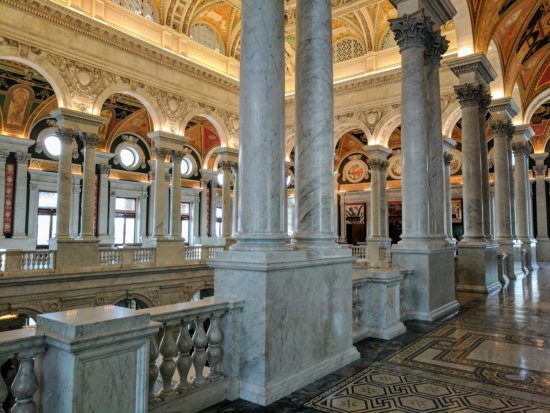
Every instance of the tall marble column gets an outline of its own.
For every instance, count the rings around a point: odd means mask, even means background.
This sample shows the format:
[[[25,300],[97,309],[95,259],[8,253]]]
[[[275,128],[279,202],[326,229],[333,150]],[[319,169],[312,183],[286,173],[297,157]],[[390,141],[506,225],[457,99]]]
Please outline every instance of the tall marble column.
[[[284,0],[242,0],[241,80],[240,106],[239,203],[237,243],[208,263],[215,268],[215,291],[217,296],[244,301],[240,339],[244,343],[256,343],[252,346],[240,346],[240,398],[266,405],[348,363],[359,356],[352,344],[352,309],[349,295],[352,288],[352,258],[350,249],[292,249],[286,242],[284,219],[285,186],[284,127]],[[332,82],[324,72],[332,63],[330,48],[331,0],[297,0],[297,49],[307,51],[307,41],[320,36],[328,41],[321,51],[313,48],[300,59],[311,58],[319,65],[323,85],[331,88]],[[302,208],[310,204],[312,216],[308,217],[305,209],[301,218],[301,245],[333,243],[332,210],[332,163],[315,165],[322,168],[320,181],[312,181],[313,199],[302,194]],[[306,162],[324,159],[315,147],[326,148],[327,142],[316,142],[311,149],[314,159],[302,158],[304,184],[313,177],[307,174],[314,170]],[[333,115],[326,102],[319,102],[326,110],[317,121],[328,126]],[[307,325],[308,329],[292,329],[288,325]],[[312,75],[311,71],[297,68],[298,73]],[[304,122],[301,133],[312,133]],[[315,201],[321,202],[320,196],[328,205],[311,205]],[[332,127],[326,132],[332,144]],[[318,187],[321,180],[327,184],[325,188]],[[312,80],[304,79],[310,88]],[[312,94],[328,92],[313,90]],[[320,55],[327,61],[317,61]],[[319,330],[324,336],[319,341]]]
[[[84,144],[83,184],[82,201],[81,211],[82,217],[81,232],[80,237],[83,239],[90,239],[95,238],[94,227],[95,196],[96,168],[96,148],[99,141],[99,136],[96,134],[81,133],[80,136]]]
[[[391,247],[391,240],[388,236],[388,221],[387,208],[386,185],[386,176],[388,164],[387,159],[391,152],[388,148],[378,145],[372,145],[365,147],[368,159],[367,162],[369,169],[371,179],[369,233],[367,241],[367,258],[371,266],[382,265],[381,261],[385,261],[385,257],[381,259],[381,249],[386,249]]]
[[[14,214],[13,238],[20,238],[26,236],[27,204],[27,197],[28,165],[31,155],[27,153],[20,152],[15,154],[16,162],[16,174],[15,191]]]
[[[108,236],[109,200],[109,177],[111,166],[107,164],[99,164],[99,188],[98,195],[99,199],[98,206],[98,235],[101,241],[105,241]],[[146,219],[143,214],[142,219]],[[145,211],[141,212],[144,214]]]
[[[490,243],[493,237],[492,232],[492,221],[495,219],[492,213],[490,197],[491,199],[489,177],[488,154],[487,129],[487,114],[492,97],[486,88],[484,92],[481,96],[479,107],[479,124],[480,132],[479,137],[481,169],[482,197],[482,211],[483,233],[486,238]]]
[[[295,136],[296,149],[295,170],[297,227],[293,242],[298,246],[302,245],[309,248],[334,247],[336,236],[335,232],[333,179],[334,167],[333,128],[333,80],[332,47],[332,13],[330,1],[298,1],[297,6],[297,27],[295,94],[296,99],[295,108],[296,125]]]
[[[400,17],[389,21],[401,54],[402,72],[401,92],[402,164],[403,173],[402,184],[403,225],[402,240],[392,248],[392,257],[394,265],[414,270],[415,280],[410,286],[410,316],[415,319],[432,320],[457,310],[459,305],[455,298],[454,283],[454,249],[447,241],[444,234],[444,198],[440,95],[438,73],[439,61],[448,44],[440,35],[438,28],[455,15],[456,11],[450,2],[442,3],[438,13],[427,7],[423,7],[422,2],[405,0],[395,0]]]
[[[172,239],[180,239],[182,236],[181,229],[182,231],[181,222],[181,164],[184,154],[182,151],[172,151],[172,176],[171,199],[171,227],[170,231]]]
[[[204,242],[209,236],[208,224],[210,220],[208,219],[209,213],[209,197],[210,190],[209,185],[210,179],[202,178],[201,181],[201,187],[202,189],[200,195],[200,232],[201,244],[204,244]]]
[[[1,225],[0,230],[0,240],[5,238],[3,231],[4,214],[5,204],[5,174],[7,157],[9,156],[9,152],[0,151],[0,214],[2,227]]]
[[[498,244],[494,243],[490,236],[490,227],[486,227],[489,215],[489,207],[487,206],[488,182],[485,186],[486,159],[484,130],[486,106],[489,99],[487,85],[497,76],[485,55],[480,53],[469,55],[451,60],[446,64],[460,80],[460,84],[454,88],[462,109],[462,163],[464,226],[465,233],[463,238],[458,244],[458,251],[457,290],[491,293],[501,288],[498,278],[497,265],[497,252]]]
[[[429,181],[428,170],[428,111],[424,91],[428,90],[424,68],[425,60],[426,37],[431,25],[430,19],[422,9],[399,18],[390,20],[390,26],[395,35],[395,39],[400,48],[402,70],[401,93],[402,136],[407,138],[402,139],[402,164],[403,168],[402,187],[403,228],[401,243],[414,242],[421,240],[428,240],[430,232],[429,217],[430,208],[426,208],[426,200],[430,199],[430,186],[425,183]]]
[[[222,201],[222,236],[226,239],[231,238],[232,232],[232,210],[231,185],[231,173],[232,163],[228,161],[222,161],[219,165],[219,169],[221,169],[223,174]]]
[[[234,162],[231,166],[233,187],[232,210],[232,226],[231,235],[234,239],[238,229],[238,201],[239,197],[238,174],[238,164]]]
[[[547,204],[547,200],[546,196],[547,192],[546,180],[548,169],[545,164],[545,161],[548,157],[548,153],[535,153],[530,156],[535,162],[533,169],[535,177],[536,214],[537,226],[536,238],[537,244],[537,257],[539,261],[550,262],[550,239],[548,235]]]
[[[445,196],[444,185],[445,178],[443,174],[443,145],[441,111],[440,97],[441,93],[439,73],[443,54],[447,51],[449,42],[441,34],[440,30],[434,30],[427,33],[426,46],[425,66],[426,84],[427,130],[428,168],[430,181],[428,202],[429,206],[429,232],[433,239],[446,239],[445,232]]]
[[[339,201],[340,223],[340,236],[339,243],[344,244],[348,243],[347,242],[347,230],[346,226],[345,207],[345,194],[341,193],[339,197]]]
[[[456,141],[449,138],[445,138],[443,147],[444,175],[444,186],[445,202],[444,206],[445,216],[445,234],[448,241],[451,245],[456,245],[456,240],[453,235],[452,202],[451,168],[451,163],[454,158],[453,155],[453,149],[456,145]]]
[[[515,161],[514,178],[514,189],[516,212],[516,233],[518,237],[523,244],[523,248],[527,251],[527,260],[526,264],[529,272],[537,268],[536,241],[531,232],[531,216],[530,212],[531,206],[531,186],[528,173],[529,169],[529,156],[532,149],[528,139],[534,134],[532,128],[528,125],[515,125],[512,147]]]
[[[72,187],[72,162],[73,146],[78,133],[74,130],[66,128],[57,128],[57,135],[61,142],[61,151],[58,162],[58,179],[57,192],[58,196],[56,210],[57,223],[56,236],[56,240],[63,240],[70,239],[70,225],[71,209]]]
[[[154,210],[154,235],[155,239],[163,239],[166,237],[165,228],[165,223],[166,193],[166,187],[167,183],[165,179],[165,159],[169,152],[167,149],[156,147],[155,152],[156,159],[155,166],[155,187]]]

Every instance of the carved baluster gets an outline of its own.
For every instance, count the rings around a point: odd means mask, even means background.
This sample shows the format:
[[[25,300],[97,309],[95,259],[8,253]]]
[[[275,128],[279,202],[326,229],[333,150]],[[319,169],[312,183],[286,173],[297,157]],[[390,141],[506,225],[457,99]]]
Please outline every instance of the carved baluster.
[[[174,392],[174,389],[172,385],[172,378],[176,369],[176,364],[174,360],[176,353],[176,344],[173,335],[173,326],[166,323],[163,327],[163,336],[159,347],[160,353],[163,357],[160,367],[160,372],[163,383],[163,388],[159,391],[158,396],[160,398],[164,398]]]
[[[362,325],[361,319],[362,305],[360,293],[362,285],[358,283],[353,286],[353,301],[352,299],[353,307],[353,327],[357,328]]]
[[[159,350],[157,345],[156,334],[150,337],[149,344],[149,381],[148,385],[149,393],[149,403],[153,402],[156,398],[154,391],[154,387],[156,380],[158,376],[159,370],[156,364],[156,360],[159,354]]]
[[[221,343],[223,338],[223,333],[221,327],[221,313],[212,313],[210,320],[210,324],[207,335],[208,343],[207,355],[210,368],[210,373],[209,377],[212,382],[216,381],[223,376],[220,371],[220,364],[222,357]]]
[[[180,325],[180,332],[176,344],[178,351],[178,356],[176,360],[176,364],[180,380],[177,386],[177,390],[180,391],[184,390],[189,387],[189,383],[187,380],[190,368],[192,363],[190,353],[193,346],[193,343],[189,334],[188,323],[186,320],[181,320]]]
[[[206,380],[204,376],[204,368],[207,360],[206,347],[208,341],[207,336],[204,330],[204,325],[205,316],[198,316],[196,320],[196,326],[192,341],[194,346],[194,350],[192,356],[193,365],[195,369],[196,376],[193,382],[197,387],[206,383]]]
[[[32,413],[36,412],[36,405],[33,399],[34,394],[38,388],[38,380],[34,370],[33,359],[37,354],[33,352],[24,352],[17,355],[20,362],[19,368],[11,387],[12,392],[16,399],[16,401],[11,411],[13,413]]]

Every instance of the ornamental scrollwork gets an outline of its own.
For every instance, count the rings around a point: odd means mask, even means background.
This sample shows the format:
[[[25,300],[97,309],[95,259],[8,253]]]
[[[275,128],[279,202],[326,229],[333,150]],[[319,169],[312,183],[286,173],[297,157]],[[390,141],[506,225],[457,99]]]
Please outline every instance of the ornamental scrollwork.
[[[399,46],[401,52],[412,47],[425,48],[427,31],[431,25],[431,22],[428,16],[427,17],[422,9],[418,11],[410,14],[405,14],[399,18],[389,20],[391,29],[394,33],[396,42]]]
[[[479,106],[482,100],[486,98],[486,93],[485,86],[481,84],[466,83],[455,87],[454,88],[456,95],[461,107]]]

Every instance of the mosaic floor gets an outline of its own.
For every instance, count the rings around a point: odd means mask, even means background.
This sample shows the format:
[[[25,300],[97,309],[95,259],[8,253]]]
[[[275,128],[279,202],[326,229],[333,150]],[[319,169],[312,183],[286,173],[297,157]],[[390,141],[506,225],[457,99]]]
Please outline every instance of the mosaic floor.
[[[550,264],[544,264],[539,270],[521,280],[511,282],[501,293],[490,296],[462,295],[458,297],[462,305],[460,314],[448,320],[436,323],[407,322],[407,333],[391,341],[367,340],[357,344],[363,358],[267,407],[262,407],[243,401],[219,404],[205,411],[209,413],[228,412],[294,412],[298,413],[329,412],[341,413],[356,412],[550,412]]]

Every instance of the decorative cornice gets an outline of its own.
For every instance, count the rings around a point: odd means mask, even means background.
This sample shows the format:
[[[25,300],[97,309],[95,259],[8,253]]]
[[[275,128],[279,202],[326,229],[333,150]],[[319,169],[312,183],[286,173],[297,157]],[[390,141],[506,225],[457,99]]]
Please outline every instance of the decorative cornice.
[[[53,3],[45,3],[34,0],[0,0],[0,2],[12,7],[37,16],[123,50],[127,51],[151,61],[182,71],[202,81],[208,81],[232,91],[239,91],[239,81],[217,73],[198,64],[189,61],[181,57],[174,57],[174,54],[140,40],[107,25],[99,24],[93,19],[65,7],[59,6]]]
[[[497,74],[487,58],[483,53],[477,53],[449,60],[445,63],[455,75],[460,78],[462,75],[473,74],[475,75],[477,81],[487,84],[496,79]]]
[[[399,46],[401,52],[409,48],[425,48],[426,37],[429,27],[431,27],[431,22],[422,9],[418,11],[410,14],[405,14],[401,17],[389,20],[391,30],[394,32],[396,42]]]
[[[503,112],[507,117],[512,118],[518,114],[519,110],[517,105],[511,97],[506,97],[494,100],[493,100],[491,104],[488,108],[491,113]]]

